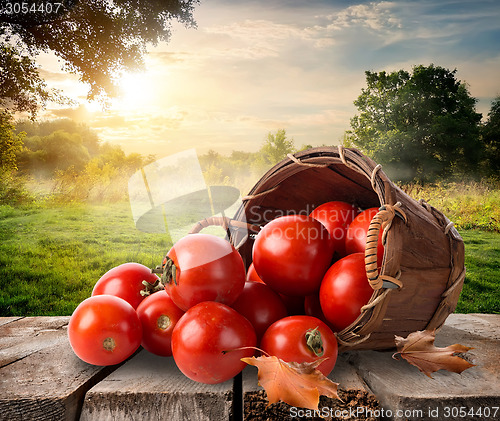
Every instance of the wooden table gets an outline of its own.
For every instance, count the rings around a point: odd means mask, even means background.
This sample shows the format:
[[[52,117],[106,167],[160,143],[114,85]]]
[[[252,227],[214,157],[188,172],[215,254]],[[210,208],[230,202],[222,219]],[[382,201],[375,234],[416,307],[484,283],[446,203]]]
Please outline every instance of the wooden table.
[[[104,368],[92,366],[81,361],[74,355],[68,342],[66,330],[69,317],[0,317],[0,420],[191,420],[224,420],[259,419],[259,414],[251,413],[247,401],[259,391],[255,367],[249,367],[234,379],[218,385],[206,385],[193,382],[181,374],[171,358],[160,358],[142,349],[122,365]],[[333,403],[328,400],[329,407],[321,408],[324,415],[329,411],[348,419],[377,419],[381,417],[398,420],[500,420],[500,315],[456,314],[450,316],[437,336],[436,346],[445,346],[458,343],[475,348],[468,352],[468,358],[476,365],[461,374],[439,371],[430,379],[406,362],[394,360],[391,352],[355,351],[342,354],[330,377],[340,385],[344,402]],[[371,397],[378,412],[368,414],[369,407],[362,407],[361,395]],[[284,407],[291,417],[298,414],[295,409]]]

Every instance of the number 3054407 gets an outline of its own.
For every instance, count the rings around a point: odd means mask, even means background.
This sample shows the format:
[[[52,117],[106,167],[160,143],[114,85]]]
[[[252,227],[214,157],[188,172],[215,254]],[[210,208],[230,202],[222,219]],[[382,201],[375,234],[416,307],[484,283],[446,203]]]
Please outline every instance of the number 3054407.
[[[48,2],[5,2],[0,10],[0,14],[7,15],[31,14],[36,13],[41,13],[45,14],[58,13],[59,9],[64,5],[59,2]]]

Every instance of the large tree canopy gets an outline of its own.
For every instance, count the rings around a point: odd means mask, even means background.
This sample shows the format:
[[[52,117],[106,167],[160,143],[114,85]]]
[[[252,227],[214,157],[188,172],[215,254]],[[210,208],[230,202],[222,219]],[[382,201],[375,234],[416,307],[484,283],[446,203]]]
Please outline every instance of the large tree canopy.
[[[476,100],[469,93],[466,85],[455,78],[456,70],[451,71],[438,66],[431,65],[427,67],[420,65],[413,68],[411,73],[404,70],[390,73],[365,71],[367,85],[354,103],[360,112],[351,119],[351,129],[348,133],[347,140],[349,144],[359,147],[383,165],[386,170],[394,179],[405,180],[428,180],[453,173],[472,173],[477,170],[477,166],[482,155],[483,147],[479,134],[481,115],[475,111]]]
[[[143,57],[147,45],[169,40],[171,33],[171,24],[174,19],[188,26],[195,26],[192,14],[196,0],[26,0],[19,2],[0,0],[0,101],[0,107],[13,111],[28,111],[32,114],[49,99],[57,99],[56,93],[49,92],[36,64],[37,56],[42,52],[52,52],[59,57],[65,70],[79,75],[81,81],[89,85],[88,99],[94,99],[116,95],[116,83],[122,71],[140,69],[143,65]]]

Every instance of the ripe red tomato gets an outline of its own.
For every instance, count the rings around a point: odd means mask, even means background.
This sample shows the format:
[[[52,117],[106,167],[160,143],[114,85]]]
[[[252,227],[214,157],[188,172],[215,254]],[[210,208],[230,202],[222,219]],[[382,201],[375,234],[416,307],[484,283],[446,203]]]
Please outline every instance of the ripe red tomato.
[[[244,287],[246,275],[243,261],[237,250],[227,240],[212,235],[199,233],[187,235],[174,244],[163,263],[164,268],[167,263],[167,258],[171,260],[175,266],[175,279],[169,276],[165,282],[165,287],[170,297],[179,308],[185,311],[196,304],[206,301],[215,301],[230,305],[237,299]]]
[[[346,239],[346,250],[347,254],[362,252],[363,253],[365,252],[366,240],[369,226],[372,219],[378,212],[378,208],[371,208],[362,212],[358,215],[356,217],[348,227]],[[384,247],[382,243],[382,229],[379,235],[377,247],[377,264],[379,268],[382,264],[384,251]]]
[[[105,294],[114,295],[124,299],[128,302],[135,308],[141,303],[144,297],[141,293],[147,287],[141,282],[146,281],[151,285],[155,284],[160,279],[147,267],[139,263],[132,262],[118,265],[107,272],[98,280],[93,289],[92,296]]]
[[[305,315],[316,317],[324,322],[328,325],[328,322],[322,311],[319,298],[319,293],[309,295],[304,298],[304,309]]]
[[[320,320],[314,317],[302,315],[285,317],[272,324],[265,333],[261,342],[261,349],[270,355],[275,356],[287,362],[312,362],[323,358],[327,358],[316,368],[326,376],[332,371],[335,365],[338,354],[338,346],[336,338],[331,329],[324,323]],[[308,344],[309,334],[313,337]]]
[[[142,329],[139,319],[133,307],[126,301],[118,297],[110,295],[98,295],[86,299],[80,303],[71,316],[68,327],[68,335],[71,346],[78,357],[87,363],[100,366],[105,366],[118,364],[128,358],[137,350],[141,343]]]
[[[360,314],[360,310],[362,306],[367,304],[373,294],[373,290],[368,281],[366,274],[364,259],[364,253],[356,253],[347,256],[334,263],[325,275],[320,290],[319,296],[322,311],[334,331],[341,331],[355,321]]]
[[[346,255],[345,244],[345,240],[348,227],[357,215],[359,213],[358,209],[354,205],[340,201],[332,201],[323,204],[314,209],[311,213],[310,216],[321,222],[327,229],[334,244],[334,249],[340,257],[344,257]]]
[[[333,252],[333,246],[326,228],[318,221],[313,218],[303,215],[292,215],[277,218],[265,225],[256,237],[253,248],[253,263],[259,276],[264,282],[277,292],[288,295],[308,295],[318,290],[323,276],[331,263]]]
[[[256,334],[250,322],[235,310],[224,304],[212,301],[206,301],[198,304],[190,308],[181,318],[175,326],[172,337],[172,348],[174,360],[181,372],[191,379],[198,382],[212,384],[220,383],[230,379],[240,372],[247,365],[239,359],[254,355],[254,349],[235,350],[242,347],[256,347]],[[226,353],[222,351],[232,351]]]
[[[141,344],[143,348],[152,353],[161,356],[172,356],[171,343],[171,338],[174,327],[184,312],[175,305],[165,290],[163,290],[146,297],[138,307],[136,311],[142,326],[143,335]]]
[[[255,268],[253,262],[252,262],[249,267],[247,271],[246,280],[247,282],[251,282],[264,283],[255,270]]]
[[[287,315],[304,315],[304,296],[292,296],[284,294],[278,293],[287,310]],[[247,273],[247,282],[255,282],[264,284],[264,283],[255,270],[254,266],[252,261],[249,267]]]
[[[263,283],[253,282],[246,282],[243,291],[231,307],[237,311],[250,321],[255,330],[257,337],[257,343],[259,343],[261,338],[269,326],[276,321],[288,315],[287,308],[277,293]]]

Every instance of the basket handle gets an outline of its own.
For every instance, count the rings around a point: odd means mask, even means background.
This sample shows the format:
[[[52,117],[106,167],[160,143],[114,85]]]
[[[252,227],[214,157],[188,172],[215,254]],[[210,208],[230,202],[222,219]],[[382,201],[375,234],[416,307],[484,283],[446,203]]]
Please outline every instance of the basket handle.
[[[189,234],[199,233],[203,229],[209,226],[218,226],[223,227],[227,231],[231,227],[235,228],[246,229],[253,232],[259,232],[261,228],[260,226],[250,224],[224,216],[213,216],[204,219],[198,222],[193,226],[189,232]]]
[[[377,247],[380,230],[383,229],[383,243],[385,244],[386,235],[390,227],[395,216],[400,217],[403,221],[407,222],[406,214],[400,209],[401,203],[398,202],[394,205],[384,205],[380,207],[379,211],[372,219],[369,226],[365,248],[365,268],[367,277],[371,287],[375,290],[383,288],[400,288],[403,284],[398,278],[399,276],[393,277],[386,275],[380,275],[378,271],[377,262]]]

